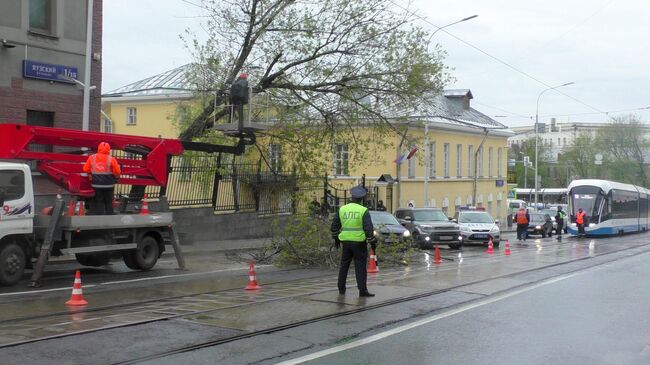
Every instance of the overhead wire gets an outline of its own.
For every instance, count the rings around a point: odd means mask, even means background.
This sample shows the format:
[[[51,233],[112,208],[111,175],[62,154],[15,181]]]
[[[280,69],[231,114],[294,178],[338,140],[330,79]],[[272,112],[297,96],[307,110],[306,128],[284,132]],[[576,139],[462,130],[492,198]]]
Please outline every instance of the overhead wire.
[[[530,79],[535,81],[540,84],[546,86],[544,87],[552,88],[553,86],[541,80],[497,57],[461,38],[455,35],[430,21],[425,17],[418,14],[392,0],[389,0],[393,5],[416,17],[450,36],[455,39],[479,52],[516,72],[525,76]],[[552,89],[555,91],[568,98],[601,114],[606,114],[606,113],[593,106],[590,105],[558,89]]]

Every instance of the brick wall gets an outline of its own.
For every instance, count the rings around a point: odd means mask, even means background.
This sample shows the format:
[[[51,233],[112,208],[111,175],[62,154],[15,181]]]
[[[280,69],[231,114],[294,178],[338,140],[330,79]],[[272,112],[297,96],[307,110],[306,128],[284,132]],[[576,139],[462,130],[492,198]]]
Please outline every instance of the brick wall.
[[[82,117],[83,97],[81,92],[74,95],[24,89],[22,77],[13,77],[10,87],[0,87],[0,123],[26,123],[26,110],[33,110],[54,112],[54,126],[59,128],[82,129]],[[95,85],[96,89],[91,91],[90,100],[89,129],[99,131],[100,127],[102,68],[102,59],[91,61],[91,85]],[[92,52],[102,55],[103,13],[103,0],[94,0],[93,31]]]

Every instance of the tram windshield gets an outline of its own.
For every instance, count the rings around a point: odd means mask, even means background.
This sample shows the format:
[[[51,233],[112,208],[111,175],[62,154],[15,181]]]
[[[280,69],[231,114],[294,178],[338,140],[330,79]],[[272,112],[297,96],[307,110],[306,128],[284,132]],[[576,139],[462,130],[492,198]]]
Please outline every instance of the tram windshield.
[[[590,217],[590,222],[598,222],[599,220],[601,200],[605,197],[602,191],[599,187],[591,186],[577,186],[572,189],[570,193],[570,201],[571,203],[570,212],[573,218],[581,207],[588,217]]]

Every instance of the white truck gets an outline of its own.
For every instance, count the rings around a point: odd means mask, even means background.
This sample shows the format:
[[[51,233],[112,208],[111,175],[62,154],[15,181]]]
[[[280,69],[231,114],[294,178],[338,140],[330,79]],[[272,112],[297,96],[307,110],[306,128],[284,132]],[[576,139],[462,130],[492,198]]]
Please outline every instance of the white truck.
[[[185,267],[174,226],[173,216],[163,195],[159,197],[158,211],[142,214],[124,199],[117,215],[76,215],[75,210],[77,199],[87,199],[93,192],[88,179],[80,170],[87,156],[77,152],[32,151],[30,147],[35,144],[59,146],[91,148],[101,141],[108,141],[123,151],[131,149],[141,152],[140,159],[117,159],[123,166],[123,176],[119,182],[140,186],[142,191],[146,185],[165,186],[166,180],[167,156],[181,154],[184,148],[173,140],[76,131],[52,128],[5,124],[0,126],[0,160],[21,162],[0,162],[0,284],[13,285],[21,279],[26,268],[33,268],[31,286],[39,286],[44,267],[50,256],[74,254],[80,265],[99,266],[107,264],[111,258],[122,258],[129,269],[148,270],[154,266],[167,245],[173,246],[180,269]],[[35,195],[35,181],[45,180],[47,176],[59,186],[65,187],[71,198],[63,198],[62,194],[51,193],[57,189],[49,188],[49,193]],[[27,162],[37,161],[36,172]]]

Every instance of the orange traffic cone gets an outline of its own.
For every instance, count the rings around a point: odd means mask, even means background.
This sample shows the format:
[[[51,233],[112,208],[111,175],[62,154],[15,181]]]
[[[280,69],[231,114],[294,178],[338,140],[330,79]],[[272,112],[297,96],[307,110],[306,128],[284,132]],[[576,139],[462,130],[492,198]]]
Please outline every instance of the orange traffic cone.
[[[261,286],[259,286],[256,279],[256,275],[254,267],[254,262],[252,259],[249,264],[249,272],[248,270],[249,281],[247,285],[244,289],[247,290],[256,290],[261,289]]]
[[[367,273],[375,273],[379,272],[379,270],[376,265],[376,256],[374,250],[371,249],[370,251],[369,262],[369,266],[367,270]]]
[[[435,244],[434,259],[434,263],[436,264],[440,264],[441,262],[441,258],[439,249],[438,244]]]
[[[81,271],[77,270],[75,276],[74,284],[73,285],[72,294],[69,300],[64,304],[68,305],[75,306],[87,305],[88,303],[83,297],[81,280],[80,276],[80,272]]]
[[[140,210],[140,215],[148,215],[149,213],[149,209],[147,200],[147,196],[145,193],[144,196],[142,200],[142,206]]]
[[[78,206],[77,215],[81,216],[85,216],[86,215],[85,208],[85,202],[81,201],[77,203],[80,205]]]
[[[492,254],[494,253],[493,243],[491,237],[488,243],[488,248],[486,252],[486,253],[491,255]]]
[[[73,199],[70,199],[70,201],[68,207],[67,216],[74,216],[75,214],[75,207],[76,207],[75,203]]]
[[[511,253],[510,245],[508,240],[506,240],[505,243],[505,247],[504,254],[506,255],[510,255]]]

